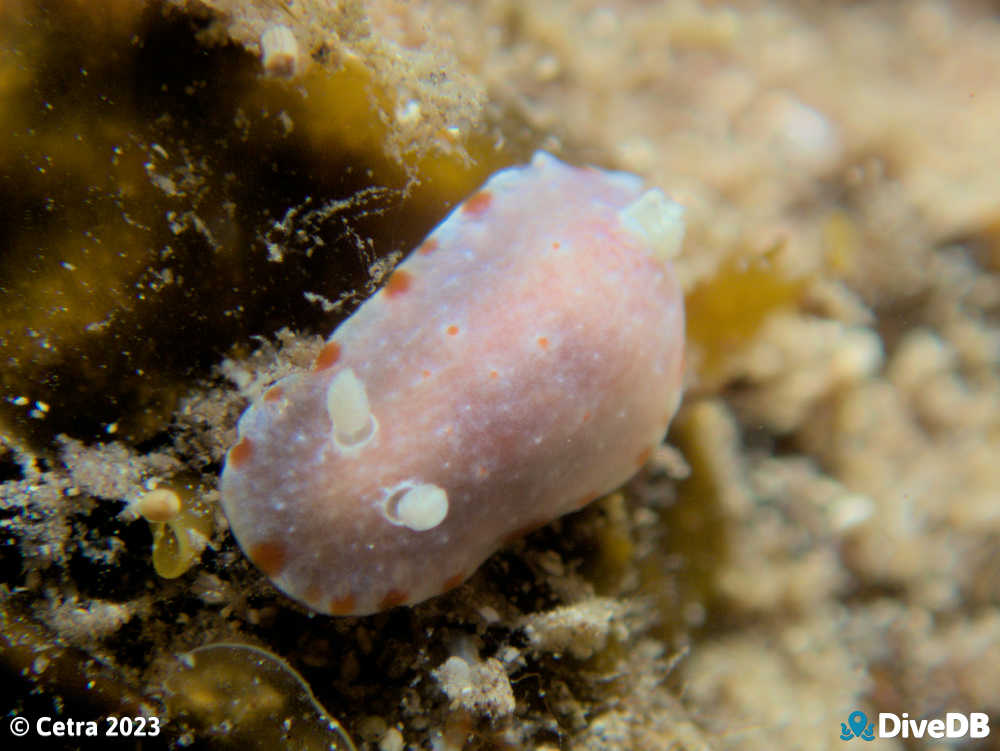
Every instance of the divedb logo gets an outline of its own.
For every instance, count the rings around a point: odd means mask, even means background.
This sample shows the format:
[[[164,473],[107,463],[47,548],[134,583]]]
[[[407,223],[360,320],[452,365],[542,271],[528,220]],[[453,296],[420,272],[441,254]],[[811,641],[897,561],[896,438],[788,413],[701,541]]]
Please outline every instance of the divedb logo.
[[[845,741],[859,738],[864,741],[871,741],[877,738],[963,738],[967,737],[973,739],[984,738],[990,735],[989,716],[985,713],[965,713],[949,712],[943,718],[913,720],[905,712],[900,715],[889,713],[879,713],[877,724],[869,722],[865,713],[856,709],[850,714],[846,723],[842,722],[840,738]]]

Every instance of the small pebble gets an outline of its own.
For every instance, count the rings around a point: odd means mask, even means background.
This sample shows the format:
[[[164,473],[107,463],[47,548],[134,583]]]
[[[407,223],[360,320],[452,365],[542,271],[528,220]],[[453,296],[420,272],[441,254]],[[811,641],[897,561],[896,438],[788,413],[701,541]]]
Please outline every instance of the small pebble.
[[[294,33],[289,27],[282,25],[275,25],[270,27],[262,34],[260,42],[263,68],[269,75],[288,78],[294,77],[300,70],[300,60],[298,44]]]
[[[404,740],[402,735],[398,729],[394,728],[389,728],[385,733],[379,744],[379,751],[403,751],[404,747]]]

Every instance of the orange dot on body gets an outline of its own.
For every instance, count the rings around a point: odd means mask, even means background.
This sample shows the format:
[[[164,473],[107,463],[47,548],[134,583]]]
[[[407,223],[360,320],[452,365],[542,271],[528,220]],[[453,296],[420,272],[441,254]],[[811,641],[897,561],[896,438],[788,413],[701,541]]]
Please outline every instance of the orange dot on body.
[[[352,593],[340,598],[333,598],[329,605],[329,612],[333,615],[347,615],[355,612],[356,604],[356,598]]]
[[[444,592],[453,589],[463,583],[467,577],[465,572],[460,572],[445,580],[442,586],[442,592]]]
[[[280,400],[284,394],[284,390],[279,386],[274,386],[264,393],[263,400],[268,402],[272,402]]]
[[[386,295],[391,298],[396,297],[408,291],[412,285],[413,275],[404,269],[396,269],[390,276],[387,283],[384,288]]]
[[[648,462],[652,455],[652,448],[646,448],[639,454],[636,461],[638,466],[640,467],[644,466]]]
[[[339,342],[331,341],[326,343],[320,351],[313,365],[313,371],[320,371],[329,369],[339,360],[341,352],[341,347]]]
[[[501,538],[502,544],[507,545],[512,543],[537,530],[546,525],[549,520],[535,520],[519,527],[506,534]]]
[[[382,610],[387,610],[402,604],[407,601],[408,597],[407,593],[401,590],[390,590],[382,599],[379,604],[379,608]]]
[[[492,193],[484,190],[478,192],[466,200],[462,205],[463,212],[474,216],[478,216],[485,212],[489,207],[492,201]]]
[[[316,610],[321,610],[322,608],[317,606],[320,600],[321,592],[320,587],[312,583],[305,591],[303,597],[304,601],[309,604],[309,607]]]
[[[285,565],[287,554],[284,545],[275,541],[266,541],[252,546],[248,551],[249,557],[264,574],[272,578],[280,573]]]
[[[439,245],[438,241],[434,238],[428,238],[418,248],[419,253],[423,255],[429,255],[437,249]]]
[[[540,348],[544,350],[548,348],[549,344],[549,340],[545,337],[539,337],[537,341]]]
[[[228,462],[231,467],[238,468],[245,465],[251,458],[253,451],[252,443],[246,438],[241,438],[230,450],[228,456]]]
[[[457,335],[459,331],[458,327],[454,325],[447,326],[446,333],[452,336]]]

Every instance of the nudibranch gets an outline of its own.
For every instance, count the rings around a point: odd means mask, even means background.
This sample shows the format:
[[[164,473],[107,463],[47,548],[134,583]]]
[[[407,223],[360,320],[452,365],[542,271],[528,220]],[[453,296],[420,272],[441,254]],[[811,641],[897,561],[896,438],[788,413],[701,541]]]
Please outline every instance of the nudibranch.
[[[221,477],[221,501],[235,538],[250,559],[286,594],[319,613],[361,615],[424,600],[457,586],[503,544],[620,486],[643,465],[664,436],[681,398],[684,337],[683,297],[670,262],[684,238],[683,209],[657,189],[646,189],[637,175],[570,166],[540,151],[528,165],[501,170],[448,216],[390,276],[386,284],[333,332],[309,371],[280,379],[243,413]]]

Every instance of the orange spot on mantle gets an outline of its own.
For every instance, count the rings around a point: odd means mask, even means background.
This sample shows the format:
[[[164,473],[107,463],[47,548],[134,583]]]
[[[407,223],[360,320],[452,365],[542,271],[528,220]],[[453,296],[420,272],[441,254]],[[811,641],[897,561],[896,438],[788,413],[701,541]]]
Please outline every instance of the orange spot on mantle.
[[[507,545],[539,529],[547,524],[549,520],[538,520],[530,522],[508,533],[502,537],[502,544]]]
[[[539,337],[537,340],[539,347],[544,350],[548,349],[549,344],[549,340],[545,337]]]
[[[442,586],[442,592],[445,592],[455,588],[464,582],[467,577],[464,571],[456,574],[446,579]]]
[[[466,200],[462,205],[462,209],[464,213],[474,216],[478,216],[485,212],[491,204],[492,200],[492,193],[483,189]]]
[[[379,608],[382,610],[387,610],[402,604],[406,602],[408,598],[408,594],[401,590],[390,590],[382,599],[379,604]]]
[[[321,371],[331,368],[339,360],[341,352],[341,347],[339,343],[335,341],[331,341],[326,343],[320,351],[313,365],[313,371]]]
[[[352,593],[340,598],[333,598],[329,605],[329,612],[333,615],[347,615],[355,612],[356,604],[356,598]]]
[[[252,546],[248,551],[248,555],[251,560],[263,573],[272,578],[280,573],[285,565],[287,555],[285,547],[281,543],[273,541],[266,541]]]
[[[651,448],[646,448],[639,454],[636,461],[638,466],[641,467],[645,465],[649,460],[651,458],[653,449]]]
[[[397,269],[391,274],[387,283],[384,289],[387,296],[391,298],[396,297],[408,291],[412,285],[413,279],[413,275],[409,272],[403,269]]]
[[[454,325],[449,325],[446,330],[446,333],[451,336],[457,335],[459,331],[458,327]]]
[[[428,255],[434,252],[438,248],[439,244],[435,238],[428,238],[418,247],[418,252],[423,255]]]
[[[322,606],[318,605],[321,595],[321,591],[318,585],[312,583],[305,591],[303,597],[304,601],[309,604],[309,607],[315,610],[323,610]]]
[[[279,386],[273,386],[264,393],[263,400],[267,402],[272,402],[280,400],[284,394],[283,388]]]
[[[252,443],[246,438],[241,438],[230,450],[228,456],[229,465],[235,468],[239,468],[247,463],[251,458],[253,451]]]

